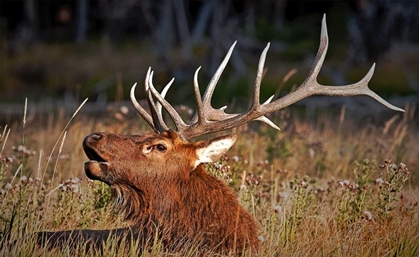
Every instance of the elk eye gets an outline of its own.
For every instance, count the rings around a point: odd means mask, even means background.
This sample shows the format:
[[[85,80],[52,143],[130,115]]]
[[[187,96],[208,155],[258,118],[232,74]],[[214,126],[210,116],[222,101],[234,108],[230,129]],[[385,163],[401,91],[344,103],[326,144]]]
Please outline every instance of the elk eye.
[[[146,153],[146,154],[151,152],[153,150],[154,146],[149,146],[144,149],[144,153]]]
[[[156,144],[156,149],[162,152],[165,152],[166,151],[166,147],[162,144],[158,144],[157,146]]]

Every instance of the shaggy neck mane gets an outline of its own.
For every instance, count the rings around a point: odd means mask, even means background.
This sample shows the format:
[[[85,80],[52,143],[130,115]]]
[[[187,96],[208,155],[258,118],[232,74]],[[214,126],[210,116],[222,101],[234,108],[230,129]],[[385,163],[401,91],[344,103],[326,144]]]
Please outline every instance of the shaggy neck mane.
[[[185,242],[199,242],[212,249],[216,248],[227,249],[237,248],[238,252],[247,244],[251,244],[253,248],[257,247],[257,227],[254,220],[240,205],[234,192],[220,180],[208,174],[203,164],[199,166],[187,176],[172,176],[168,174],[153,178],[149,180],[141,180],[141,184],[137,185],[129,184],[121,184],[112,186],[116,210],[124,216],[126,220],[142,231],[143,235],[153,237],[158,229],[162,242],[172,245],[185,245]]]
[[[137,225],[141,225],[145,222],[146,214],[149,208],[149,201],[147,196],[144,191],[132,185],[128,184],[118,184],[111,187],[112,192],[112,196],[114,200],[113,205],[114,211],[122,215],[125,220]]]

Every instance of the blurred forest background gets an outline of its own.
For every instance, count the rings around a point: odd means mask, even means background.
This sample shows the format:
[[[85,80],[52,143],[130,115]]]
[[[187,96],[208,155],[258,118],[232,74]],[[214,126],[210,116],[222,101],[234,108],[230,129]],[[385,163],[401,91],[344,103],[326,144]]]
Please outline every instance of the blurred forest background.
[[[204,88],[232,43],[237,40],[237,45],[229,64],[220,81],[213,100],[215,107],[231,103],[247,105],[255,75],[259,56],[267,42],[271,42],[266,64],[267,72],[263,81],[261,97],[263,101],[275,92],[281,95],[303,82],[318,50],[322,15],[326,14],[330,43],[328,54],[319,78],[319,82],[337,85],[356,82],[364,76],[373,63],[377,64],[370,87],[392,103],[403,107],[406,102],[418,103],[419,79],[419,1],[362,0],[352,1],[284,1],[262,0],[258,1],[214,0],[189,1],[173,0],[108,0],[92,1],[88,0],[68,1],[2,0],[0,11],[1,54],[0,67],[0,115],[7,119],[23,112],[23,103],[26,96],[31,104],[40,103],[49,104],[48,110],[55,106],[76,106],[86,97],[90,98],[89,104],[99,107],[110,102],[127,100],[131,86],[137,81],[142,85],[148,66],[155,70],[154,83],[160,89],[174,76],[175,80],[168,97],[172,104],[194,105],[192,80],[195,69],[201,65],[200,85]],[[339,100],[349,106],[360,105],[356,98],[329,98],[328,102],[317,100],[319,104],[336,104]],[[282,78],[295,67],[298,71],[280,89]],[[385,109],[373,100],[369,108]],[[144,98],[144,92],[138,88],[137,97]],[[308,99],[302,102],[307,105],[313,103]],[[362,99],[365,106],[371,100]]]

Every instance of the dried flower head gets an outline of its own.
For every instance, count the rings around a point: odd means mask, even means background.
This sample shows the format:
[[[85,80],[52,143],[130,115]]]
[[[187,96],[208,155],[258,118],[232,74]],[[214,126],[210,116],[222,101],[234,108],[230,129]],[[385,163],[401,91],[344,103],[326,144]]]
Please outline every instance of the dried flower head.
[[[363,218],[367,220],[368,221],[372,221],[372,216],[371,212],[367,211],[364,211],[363,214]]]
[[[264,236],[260,235],[259,234],[258,238],[261,242],[265,242],[266,240]]]
[[[28,178],[27,180],[27,177],[24,175],[20,177],[20,181],[24,183],[27,182]]]
[[[232,160],[236,161],[234,162],[239,162],[240,158],[240,157],[236,155],[232,157]]]
[[[375,184],[381,186],[383,183],[384,185],[384,180],[381,178],[379,178],[375,180]]]
[[[308,186],[308,184],[304,181],[302,180],[299,185],[301,188],[307,188]]]
[[[276,213],[281,213],[283,209],[281,205],[277,205],[273,207],[273,211]]]
[[[127,115],[129,112],[129,108],[128,110],[127,106],[121,106],[120,108],[120,112],[125,115]]]

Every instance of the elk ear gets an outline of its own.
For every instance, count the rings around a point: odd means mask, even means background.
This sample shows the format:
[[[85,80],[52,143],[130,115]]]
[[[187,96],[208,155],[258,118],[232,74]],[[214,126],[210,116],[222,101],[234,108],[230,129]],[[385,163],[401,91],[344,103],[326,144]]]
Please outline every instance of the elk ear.
[[[196,153],[198,158],[195,164],[196,168],[200,163],[213,162],[217,160],[222,157],[235,142],[237,138],[235,134],[219,137],[206,141],[198,142],[196,146]]]

